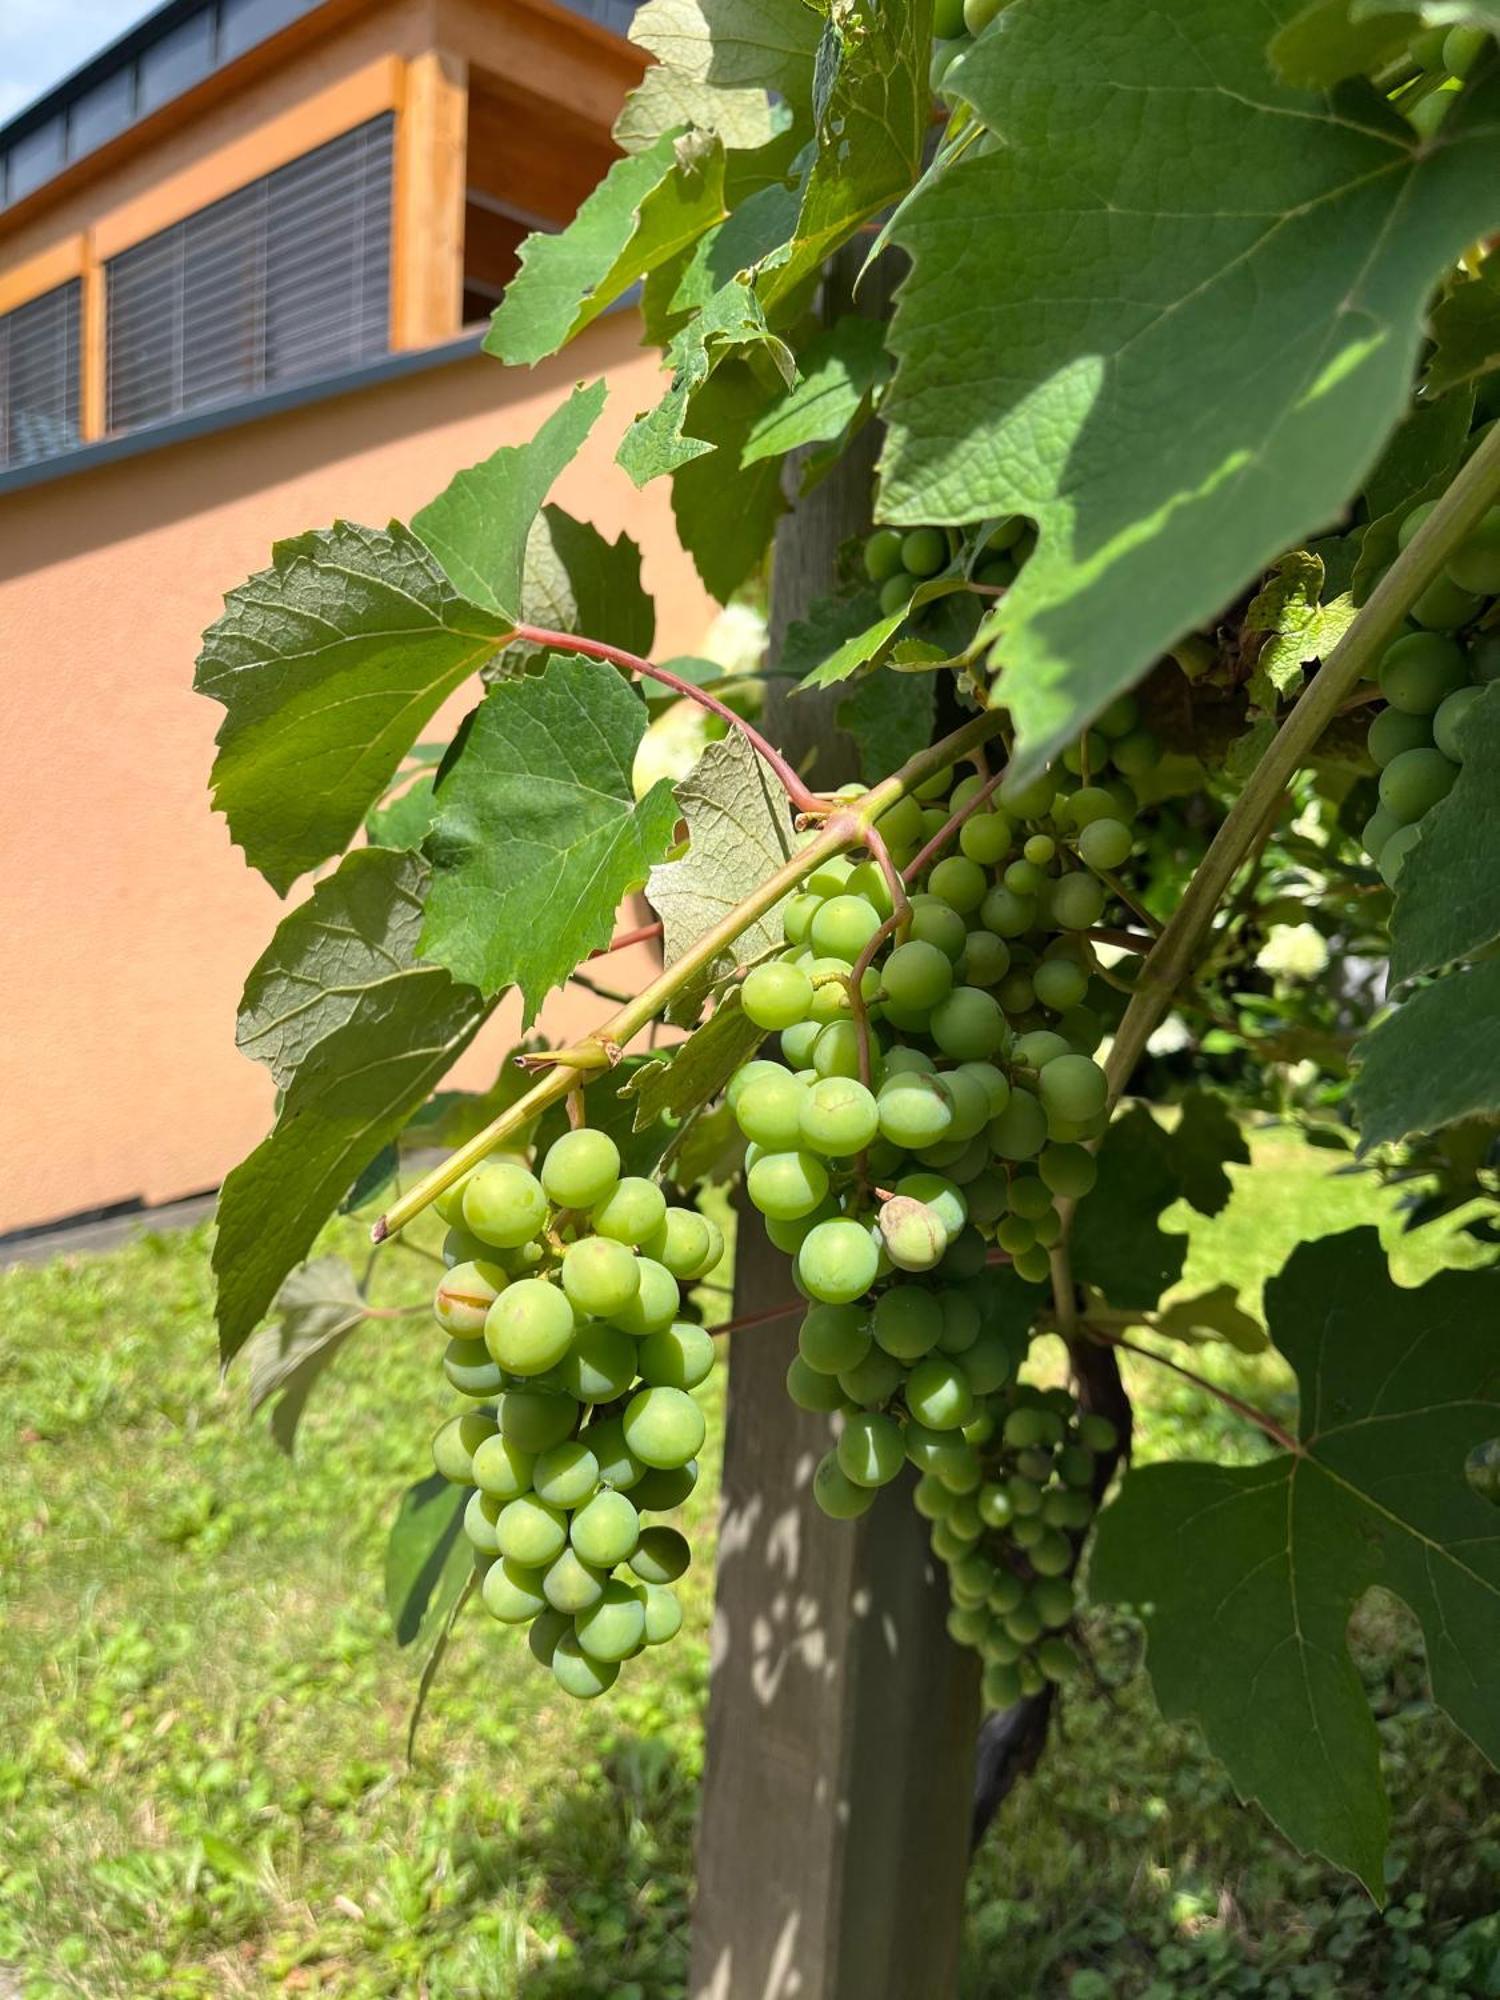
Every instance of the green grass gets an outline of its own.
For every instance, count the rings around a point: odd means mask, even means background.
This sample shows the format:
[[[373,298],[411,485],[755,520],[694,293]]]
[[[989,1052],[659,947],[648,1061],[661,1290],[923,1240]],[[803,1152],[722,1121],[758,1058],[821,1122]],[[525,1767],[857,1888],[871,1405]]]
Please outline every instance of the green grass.
[[[243,1418],[243,1382],[215,1378],[204,1231],[0,1277],[0,1398],[7,1448],[0,1512],[0,1984],[35,2000],[179,2000],[290,1993],[439,2000],[667,2000],[683,1990],[709,1605],[713,1477],[694,1502],[698,1546],[685,1633],[591,1707],[555,1699],[523,1646],[474,1620],[454,1644],[409,1773],[402,1750],[416,1665],[388,1640],[381,1590],[382,1536],[399,1492],[425,1468],[426,1438],[441,1404],[420,1320],[372,1326],[316,1396],[292,1467]],[[966,2000],[1232,1994],[1500,1995],[1500,1784],[1425,1701],[1418,1644],[1398,1606],[1370,1603],[1356,1632],[1396,1805],[1390,1908],[1383,1916],[1332,1870],[1294,1856],[1234,1793],[1190,1731],[1161,1722],[1127,1625],[1093,1620],[1099,1684],[1074,1700],[1039,1772],[1013,1799],[972,1872]],[[1370,1180],[1328,1177],[1332,1157],[1267,1134],[1222,1219],[1190,1218],[1189,1285],[1234,1281],[1247,1304],[1298,1237],[1374,1220],[1395,1240],[1389,1199]],[[1256,1449],[1244,1426],[1198,1390],[1135,1363],[1146,1455],[1184,1447],[1227,1458]],[[1287,1395],[1277,1362],[1212,1354],[1194,1363],[1271,1402]],[[1472,1246],[1429,1234],[1397,1260],[1404,1281]]]

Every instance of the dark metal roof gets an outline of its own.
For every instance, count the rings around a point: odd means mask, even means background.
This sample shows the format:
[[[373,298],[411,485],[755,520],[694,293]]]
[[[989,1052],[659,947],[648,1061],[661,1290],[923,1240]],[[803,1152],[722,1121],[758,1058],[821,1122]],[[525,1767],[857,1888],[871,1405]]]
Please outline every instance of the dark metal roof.
[[[0,210],[28,195],[64,169],[290,23],[314,11],[324,0],[168,0],[0,128]],[[560,0],[569,10],[623,36],[632,22],[639,0]]]

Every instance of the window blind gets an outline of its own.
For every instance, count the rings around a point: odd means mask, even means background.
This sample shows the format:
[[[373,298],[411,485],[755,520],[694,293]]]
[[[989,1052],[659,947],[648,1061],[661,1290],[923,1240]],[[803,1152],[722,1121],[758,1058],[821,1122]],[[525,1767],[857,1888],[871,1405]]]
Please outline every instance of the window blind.
[[[34,299],[0,317],[0,466],[20,466],[66,451],[79,441],[81,283],[75,279]]]
[[[107,411],[110,430],[128,430],[190,410],[240,399],[277,384],[317,376],[376,357],[388,348],[390,275],[393,119],[386,113],[115,257],[106,266]]]

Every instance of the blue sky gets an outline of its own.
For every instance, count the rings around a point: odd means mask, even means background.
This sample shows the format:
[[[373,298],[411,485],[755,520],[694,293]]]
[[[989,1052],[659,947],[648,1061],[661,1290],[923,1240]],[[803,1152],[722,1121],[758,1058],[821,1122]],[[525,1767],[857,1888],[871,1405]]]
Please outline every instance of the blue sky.
[[[155,0],[0,0],[0,121],[10,117],[152,10]]]

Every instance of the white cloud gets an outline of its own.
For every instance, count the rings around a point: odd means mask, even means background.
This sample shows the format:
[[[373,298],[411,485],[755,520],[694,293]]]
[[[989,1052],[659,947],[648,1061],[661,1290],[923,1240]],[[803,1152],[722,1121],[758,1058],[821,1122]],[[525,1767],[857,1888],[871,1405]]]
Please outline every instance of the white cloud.
[[[146,0],[4,0],[0,7],[0,122],[14,115],[154,9]]]

